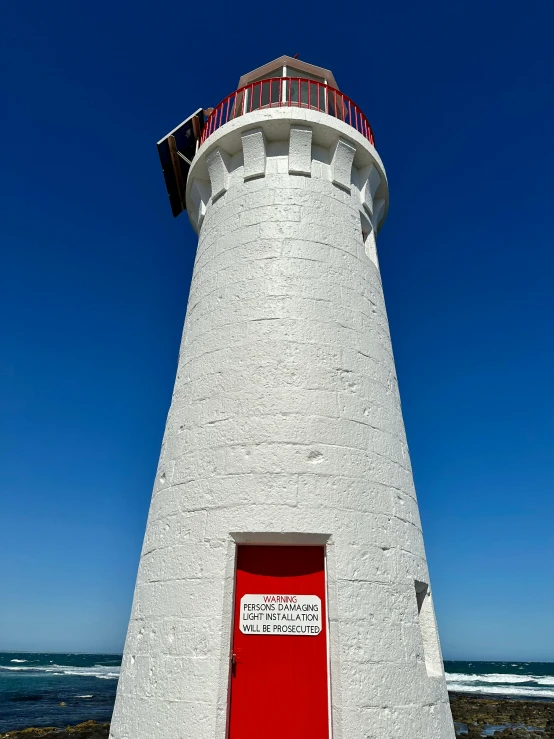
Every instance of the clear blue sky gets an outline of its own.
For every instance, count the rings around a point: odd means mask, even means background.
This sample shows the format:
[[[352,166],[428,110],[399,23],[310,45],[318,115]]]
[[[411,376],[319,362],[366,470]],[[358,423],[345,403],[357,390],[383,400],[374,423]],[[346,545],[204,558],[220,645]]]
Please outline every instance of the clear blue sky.
[[[299,53],[301,59],[332,69],[341,88],[361,106],[371,120],[391,184],[391,209],[379,241],[382,271],[445,658],[554,660],[554,318],[554,40],[552,2],[483,0],[367,3],[244,3],[90,2],[29,0],[4,5],[0,41],[2,61],[1,166],[1,351],[0,484],[1,488],[0,649],[107,651],[122,649],[154,473],[171,393],[196,241],[185,216],[172,220],[154,143],[196,108],[213,105],[234,89],[240,75],[280,55]]]

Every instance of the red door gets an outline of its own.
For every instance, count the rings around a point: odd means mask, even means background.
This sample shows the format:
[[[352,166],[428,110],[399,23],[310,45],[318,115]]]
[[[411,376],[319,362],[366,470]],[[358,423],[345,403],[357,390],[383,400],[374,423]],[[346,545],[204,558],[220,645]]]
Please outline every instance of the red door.
[[[329,739],[328,713],[327,638],[324,562],[324,548],[320,546],[244,546],[238,546],[235,600],[230,719],[230,739],[282,739],[284,734],[290,739]]]

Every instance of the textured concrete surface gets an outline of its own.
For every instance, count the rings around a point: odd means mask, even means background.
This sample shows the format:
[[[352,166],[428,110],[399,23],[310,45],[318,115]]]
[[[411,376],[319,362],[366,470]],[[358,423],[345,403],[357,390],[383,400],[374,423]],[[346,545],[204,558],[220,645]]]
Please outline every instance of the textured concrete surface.
[[[317,112],[274,109],[246,115],[222,127],[207,140],[193,161],[188,184],[188,211],[199,241],[173,396],[167,422],[140,564],[111,733],[115,739],[225,739],[235,547],[236,542],[326,543],[327,556],[333,737],[337,739],[451,739],[454,735],[444,677],[417,504],[406,441],[374,237],[386,212],[388,196],[383,165],[370,143],[342,122]]]

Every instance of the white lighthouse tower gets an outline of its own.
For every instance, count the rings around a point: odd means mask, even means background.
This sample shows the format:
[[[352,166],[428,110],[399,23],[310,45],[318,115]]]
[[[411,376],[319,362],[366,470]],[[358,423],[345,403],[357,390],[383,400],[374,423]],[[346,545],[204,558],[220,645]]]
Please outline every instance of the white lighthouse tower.
[[[158,144],[174,215],[186,208],[199,240],[176,378],[145,535],[111,730],[112,739],[448,739],[454,737],[418,510],[404,428],[376,249],[376,236],[388,209],[387,179],[366,116],[339,88],[330,71],[285,56],[241,78],[238,89],[211,112],[200,110]]]

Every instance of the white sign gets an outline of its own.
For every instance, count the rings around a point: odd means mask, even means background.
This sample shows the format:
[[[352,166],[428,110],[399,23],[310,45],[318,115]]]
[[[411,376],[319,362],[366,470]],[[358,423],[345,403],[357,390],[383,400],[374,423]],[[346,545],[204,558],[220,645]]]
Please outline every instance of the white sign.
[[[318,635],[322,630],[322,620],[321,601],[319,597],[314,595],[246,594],[241,598],[240,607],[240,631],[245,634],[264,635]]]

